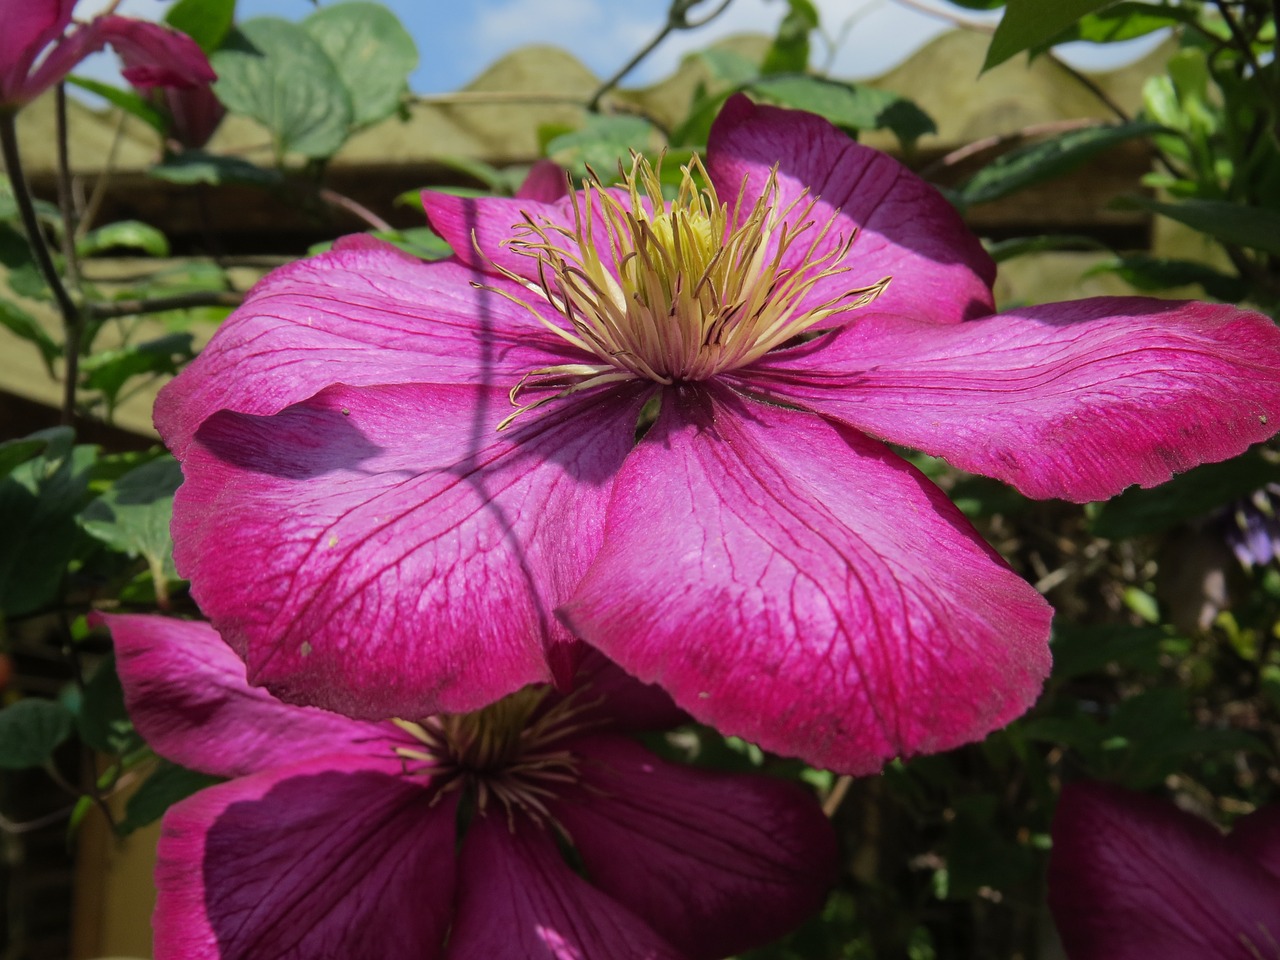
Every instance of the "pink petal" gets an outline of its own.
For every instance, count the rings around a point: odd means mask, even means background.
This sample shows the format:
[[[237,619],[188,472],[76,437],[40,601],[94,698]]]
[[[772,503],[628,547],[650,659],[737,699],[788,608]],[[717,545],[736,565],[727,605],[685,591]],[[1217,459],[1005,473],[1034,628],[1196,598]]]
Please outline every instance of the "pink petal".
[[[119,16],[105,16],[95,19],[91,24],[113,48],[122,60],[124,78],[137,88],[166,87],[190,88],[211,83],[218,78],[200,47],[187,35],[161,24]]]
[[[0,22],[5,26],[0,32],[0,104],[8,104],[21,97],[31,67],[42,50],[60,36],[70,23],[75,0],[0,0]]]
[[[1251,859],[1280,882],[1280,805],[1275,805],[1255,812],[1238,820],[1234,824],[1229,838],[1233,847],[1240,855]]]
[[[623,467],[608,514],[604,545],[562,614],[576,633],[642,680],[659,683],[688,713],[722,731],[833,770],[868,774],[896,755],[943,750],[978,738],[1021,714],[1034,699],[1049,668],[1049,604],[1004,565],[940,491],[879,443],[806,413],[751,403],[728,391],[683,389],[666,393],[660,418]]]
[[[208,624],[156,616],[132,615],[96,615],[111,631],[129,715],[146,741],[161,755],[186,767],[221,776],[236,776],[332,753],[390,755],[395,728],[358,722],[339,715],[312,708],[286,705],[247,683],[244,664]]]
[[[745,203],[747,210],[763,192],[770,169],[777,165],[778,205],[784,207],[807,190],[810,198],[821,198],[808,217],[821,226],[839,213],[838,225],[818,250],[830,250],[856,230],[858,234],[846,263],[852,270],[820,282],[809,296],[818,303],[891,276],[889,288],[868,307],[829,319],[828,326],[873,315],[899,316],[937,323],[951,323],[992,312],[991,288],[996,266],[950,204],[933,188],[888,155],[858,144],[820,117],[807,113],[754,104],[742,94],[729,98],[712,126],[708,147],[708,171],[722,201],[733,203],[746,180]],[[783,263],[796,268],[804,263],[811,233],[802,234]],[[804,211],[807,201],[797,209],[794,220]]]
[[[533,200],[550,203],[568,197],[569,183],[566,171],[549,159],[539,159],[531,168],[526,178],[516,193],[516,198]]]
[[[208,84],[184,88],[167,88],[163,93],[163,101],[171,120],[170,134],[186,149],[197,149],[205,145],[219,126],[226,112],[216,95]]]
[[[472,824],[462,845],[457,914],[449,943],[448,960],[683,960],[682,956],[621,905],[586,883],[567,866],[548,833],[520,819],[512,832],[503,816],[479,816]]]
[[[428,223],[437,234],[447,241],[457,257],[467,267],[496,276],[495,265],[531,280],[537,280],[537,265],[532,258],[512,251],[503,241],[513,236],[513,228],[528,216],[536,221],[547,220],[571,229],[573,224],[572,206],[568,200],[525,196],[513,198],[495,197],[464,197],[432,191],[423,191],[422,199]]]
[[[515,235],[514,227],[528,220],[551,225],[573,231],[575,223],[573,202],[567,197],[567,190],[554,194],[544,184],[519,193],[515,198],[489,197],[464,197],[424,190],[422,198],[427,219],[433,230],[447,241],[460,261],[473,269],[496,276],[495,265],[529,280],[538,280],[538,259],[513,251],[505,242]],[[611,191],[630,206],[629,194],[613,187]],[[616,266],[607,258],[606,264],[617,275]],[[584,195],[579,192],[579,202],[585,204]],[[599,253],[608,258],[608,252],[600,248]],[[599,223],[599,212],[594,215]]]
[[[609,729],[627,731],[665,730],[688,722],[689,716],[675,705],[666,691],[655,685],[641,683],[596,650],[587,650],[582,658],[574,684],[577,695],[585,702],[599,702],[591,714]]]
[[[569,593],[599,545],[612,478],[630,448],[643,395],[633,387],[595,393],[499,433],[493,429],[497,416],[510,409],[504,392],[463,386],[333,387],[271,418],[221,412],[207,420],[190,447],[174,508],[175,559],[206,616],[248,663],[250,680],[289,702],[303,702],[368,719],[473,710],[534,681],[551,680],[543,643],[564,644],[571,639],[550,613]]]
[[[947,458],[954,466],[1009,482],[1030,497],[1058,497],[1079,502],[1104,499],[1135,483],[1149,488],[1194,465],[1226,459],[1273,435],[1280,426],[1280,331],[1270,319],[1228,306],[1133,298],[1101,298],[1029,308],[947,328],[905,321],[863,323],[793,350],[777,352],[749,373],[751,387],[838,418],[883,439]]]
[[[451,916],[456,867],[454,853],[456,793],[444,794],[435,805],[425,787],[361,762],[330,757],[258,774],[207,789],[171,808],[164,817],[156,874],[158,896],[154,919],[156,960],[380,960],[401,957],[428,960],[440,957]]]
[[[821,906],[837,875],[836,836],[811,792],[792,782],[759,776],[732,775],[668,764],[629,740],[617,737],[597,737],[574,742],[572,749],[581,764],[582,788],[553,808],[557,819],[565,826],[594,884],[626,906],[693,960],[711,960],[765,944],[788,932]]]
[[[1250,960],[1273,955],[1280,940],[1280,882],[1236,851],[1213,826],[1164,802],[1101,784],[1072,784],[1064,789],[1053,825],[1054,844],[1049,869],[1049,903],[1069,958],[1078,960]]]
[[[510,389],[526,372],[565,361],[564,347],[525,310],[495,292],[473,288],[474,280],[521,296],[523,292],[502,278],[483,276],[453,262],[426,264],[382,242],[351,245],[278,269],[257,285],[197,359],[162,391],[155,407],[156,427],[179,459],[200,423],[220,408],[251,414],[274,414],[338,382],[353,386],[423,382],[481,383]]]

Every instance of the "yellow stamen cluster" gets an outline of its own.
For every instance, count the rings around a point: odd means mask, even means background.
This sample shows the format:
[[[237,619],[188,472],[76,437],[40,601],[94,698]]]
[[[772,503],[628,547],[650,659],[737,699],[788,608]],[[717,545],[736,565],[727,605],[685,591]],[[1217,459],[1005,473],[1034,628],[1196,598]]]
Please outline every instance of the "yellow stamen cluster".
[[[399,757],[414,764],[412,772],[429,775],[441,785],[436,799],[448,791],[465,788],[472,792],[478,813],[484,813],[494,802],[502,806],[513,829],[515,814],[521,811],[536,822],[555,822],[545,803],[561,785],[577,781],[576,759],[562,741],[593,726],[582,714],[596,704],[571,696],[547,706],[549,687],[528,687],[480,710],[464,714],[442,714],[417,723],[398,719],[393,722],[420,742],[422,747],[402,746],[394,748]]]
[[[573,196],[573,228],[526,216],[507,243],[511,250],[537,260],[537,283],[502,270],[568,322],[554,323],[531,303],[519,300],[550,330],[597,361],[551,366],[529,372],[511,392],[517,410],[502,426],[523,411],[567,394],[621,380],[646,379],[662,384],[704,380],[751,363],[834,314],[867,304],[885,288],[889,278],[815,302],[810,294],[821,280],[850,271],[845,262],[855,235],[830,235],[841,223],[836,215],[819,224],[812,216],[817,202],[804,193],[779,208],[776,170],[748,210],[745,201],[745,181],[733,206],[722,203],[697,156],[684,168],[674,201],[664,201],[660,172],[636,155],[618,190],[594,181]],[[528,390],[556,389],[555,395],[521,405],[520,396]]]

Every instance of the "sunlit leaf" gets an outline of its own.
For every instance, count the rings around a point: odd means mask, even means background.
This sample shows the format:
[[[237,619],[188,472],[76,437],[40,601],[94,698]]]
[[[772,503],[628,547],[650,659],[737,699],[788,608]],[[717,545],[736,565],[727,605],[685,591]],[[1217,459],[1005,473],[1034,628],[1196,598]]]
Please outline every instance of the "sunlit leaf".
[[[1003,154],[978,172],[953,193],[957,201],[964,206],[990,202],[1031,186],[1063,175],[1103,152],[1125,141],[1148,136],[1163,129],[1159,124],[1140,121],[1121,124],[1103,125],[1070,131]]]
[[[352,111],[349,93],[329,56],[304,27],[277,18],[258,18],[243,23],[210,58],[219,78],[213,89],[228,109],[259,121],[272,133],[278,154],[296,153],[313,158],[327,157],[335,153],[345,140],[351,127]]]
[[[54,374],[53,364],[61,355],[62,351],[60,346],[44,328],[35,317],[11,301],[0,298],[0,325],[18,337],[31,343],[37,348],[51,378]]]
[[[582,128],[553,137],[546,145],[546,154],[557,163],[579,175],[584,174],[589,166],[606,179],[616,173],[620,161],[626,161],[632,151],[642,152],[653,145],[654,127],[642,118],[629,116],[591,116]]]
[[[87,257],[110,251],[122,249],[138,250],[157,257],[167,257],[170,251],[168,240],[162,232],[147,224],[132,219],[108,224],[88,232],[75,243],[78,256]]]
[[[1192,199],[1175,202],[1161,201],[1141,196],[1128,196],[1116,201],[1117,207],[1143,209],[1165,216],[1209,235],[1227,244],[1255,249],[1280,256],[1280,212],[1264,208],[1223,201]]]
[[[118,88],[106,83],[87,77],[73,75],[66,78],[66,82],[96,95],[129,114],[136,117],[157,131],[164,133],[168,128],[168,121],[162,113],[147,100],[135,91]]]
[[[156,339],[116,349],[96,352],[83,361],[84,384],[87,388],[101,391],[109,398],[115,398],[126,382],[136,376],[147,374],[176,374],[180,366],[194,356],[191,333],[172,333]]]
[[[123,476],[104,494],[89,504],[81,515],[82,523],[87,532],[116,550],[133,557],[143,556],[157,577],[176,578],[172,557],[172,542],[169,531],[174,493],[182,481],[181,469],[173,457],[163,457],[136,468]]]
[[[789,7],[787,14],[783,17],[773,41],[763,60],[760,71],[764,76],[802,72],[807,68],[810,55],[810,34],[819,27],[819,13],[811,0],[787,0]]]
[[[803,75],[791,75],[765,78],[748,84],[745,89],[760,99],[781,106],[808,111],[822,116],[837,126],[851,131],[889,129],[905,144],[910,144],[923,135],[936,132],[936,127],[930,117],[913,102],[891,92],[867,86]]]
[[[178,0],[164,16],[164,23],[190,36],[207,55],[218,49],[229,33],[234,21],[236,0]]]
[[[319,9],[304,20],[302,25],[330,58],[350,97],[353,126],[363,127],[390,117],[396,111],[407,88],[408,76],[418,65],[418,53],[413,39],[390,10],[378,3],[352,0]]]
[[[983,66],[984,70],[990,69],[1017,54],[1048,41],[1086,15],[1110,5],[1115,0],[1057,0],[1047,3],[1043,0],[1008,0],[1006,11],[996,29]]]

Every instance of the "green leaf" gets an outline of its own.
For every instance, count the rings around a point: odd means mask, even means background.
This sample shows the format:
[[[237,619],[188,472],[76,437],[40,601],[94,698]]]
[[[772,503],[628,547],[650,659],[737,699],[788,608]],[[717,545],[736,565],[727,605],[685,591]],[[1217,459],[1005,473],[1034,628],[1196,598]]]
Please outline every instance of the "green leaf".
[[[891,92],[867,86],[802,75],[768,77],[751,83],[745,89],[765,101],[781,106],[806,110],[824,117],[836,125],[850,131],[881,129],[890,129],[904,145],[909,145],[923,135],[937,131],[932,119],[911,101]]]
[[[126,382],[133,377],[146,374],[176,374],[180,366],[194,357],[191,333],[174,333],[135,345],[94,353],[83,361],[81,367],[84,377],[84,385],[88,388],[100,391],[113,402]]]
[[[527,175],[527,170],[522,168],[501,168],[475,158],[458,155],[449,155],[436,158],[435,162],[464,174],[482,183],[489,193],[510,196],[514,194]],[[407,206],[420,211],[422,206],[421,189],[413,189],[396,196],[394,203],[399,206]]]
[[[301,24],[329,57],[348,93],[352,107],[352,125],[360,129],[395,114],[407,89],[408,76],[418,65],[418,53],[412,38],[392,12],[380,4],[356,0],[318,9]]]
[[[578,176],[584,175],[588,166],[601,176],[607,178],[617,172],[619,163],[627,161],[632,151],[642,152],[651,147],[655,128],[642,118],[630,116],[590,116],[582,128],[553,137],[547,142],[545,151],[548,157]]]
[[[143,742],[133,727],[126,710],[123,691],[115,665],[115,656],[109,656],[99,665],[86,685],[76,721],[77,729],[82,740],[93,749],[103,753],[122,756],[141,747]]]
[[[281,184],[284,179],[280,171],[264,168],[238,157],[216,155],[197,150],[186,150],[180,154],[166,158],[163,162],[150,168],[149,172],[151,176],[170,182],[182,184],[202,183],[211,185],[238,184],[273,186]]]
[[[1203,515],[1244,497],[1272,482],[1280,481],[1280,466],[1270,462],[1254,449],[1231,460],[1196,467],[1155,488],[1150,489],[1132,488],[1102,505],[1093,522],[1092,529],[1097,536],[1117,539],[1162,532],[1180,523]]]
[[[125,815],[117,827],[118,835],[125,836],[159,819],[172,805],[205,788],[223,781],[219,778],[190,770],[161,758],[158,765],[130,798],[126,806]]]
[[[1013,515],[1025,510],[1028,502],[1021,494],[1004,484],[985,477],[971,476],[960,479],[948,494],[959,509],[969,517],[988,517],[996,514]]]
[[[112,223],[90,231],[75,243],[78,255],[86,257],[123,248],[142,251],[155,257],[168,257],[170,249],[167,238],[158,229],[139,221],[127,220]]]
[[[739,53],[731,50],[713,48],[697,51],[694,55],[705,64],[712,78],[736,87],[758,78],[761,70],[753,61]]]
[[[819,13],[810,0],[787,0],[790,9],[781,22],[777,33],[761,65],[760,72],[767,76],[791,73],[801,73],[807,69],[810,53],[810,33],[819,27]]]
[[[1246,298],[1250,290],[1249,284],[1240,278],[1226,274],[1200,262],[1138,255],[1126,255],[1112,261],[1099,264],[1087,271],[1086,276],[1101,274],[1115,274],[1137,289],[1144,291],[1162,291],[1170,288],[1195,284],[1200,286],[1210,296],[1220,301],[1237,302]]]
[[[20,217],[17,207],[10,179],[4,174],[0,172],[0,220],[16,220]],[[56,204],[44,200],[34,199],[34,205],[39,219],[55,228],[61,226],[61,214]],[[25,243],[25,239],[19,234],[19,238]],[[5,226],[6,231],[11,229]]]
[[[54,751],[70,734],[72,727],[72,716],[65,706],[57,701],[26,697],[0,711],[0,768],[14,770],[43,766],[51,757]]]
[[[219,77],[213,88],[227,109],[259,121],[272,133],[278,157],[294,152],[310,158],[328,158],[342,146],[351,127],[352,109],[349,93],[329,56],[304,27],[276,18],[259,18],[245,22],[210,59]]]
[[[119,479],[108,491],[88,505],[81,515],[82,524],[86,531],[109,546],[132,557],[143,556],[157,578],[177,578],[172,559],[172,542],[169,530],[174,494],[182,480],[181,468],[173,457],[162,457],[132,470]]]
[[[1064,234],[1049,234],[1025,237],[1017,237],[991,243],[987,247],[988,252],[996,263],[1004,262],[1020,256],[1045,252],[1105,250],[1109,249],[1106,245],[1094,238],[1082,235]]]
[[[47,299],[49,295],[47,286],[33,258],[25,236],[5,223],[0,223],[0,264],[6,268],[8,285],[13,292],[19,295],[33,299]]]
[[[33,344],[39,352],[47,370],[52,377],[55,373],[53,363],[63,355],[61,347],[33,316],[9,300],[0,299],[0,324],[16,336]]]
[[[1115,0],[1056,0],[1049,2],[1042,0],[1008,0],[1007,9],[996,29],[982,69],[987,71],[1018,53],[1045,43],[1086,15],[1110,5]]]
[[[998,890],[1015,889],[1030,880],[1031,860],[1029,851],[1019,846],[997,822],[1001,812],[999,798],[990,794],[958,797],[952,805],[955,817],[948,826],[947,838],[948,898],[971,899],[982,886]]]
[[[48,444],[41,453],[14,468],[0,483],[0,566],[0,612],[15,617],[41,609],[57,598],[67,566],[84,540],[75,518],[86,500],[89,474],[98,452],[91,446],[73,446],[74,434],[69,428],[54,428],[32,434],[29,439],[43,440]]]
[[[1065,174],[1108,149],[1128,140],[1148,136],[1163,129],[1160,125],[1143,121],[1111,125],[1101,125],[1068,132],[1003,154],[980,170],[954,193],[957,202],[965,207],[990,202],[1031,186]]]
[[[1141,671],[1153,671],[1158,668],[1162,642],[1167,635],[1162,628],[1153,626],[1136,627],[1128,625],[1076,625],[1063,622],[1054,624],[1051,648],[1053,655],[1053,680],[1058,681],[1072,679],[1078,676],[1102,672],[1110,664],[1114,663],[1124,667]]]
[[[8,440],[0,443],[0,478],[6,477],[18,466],[34,458],[48,447],[48,441],[44,439],[35,437]]]
[[[178,0],[163,17],[165,23],[191,37],[207,55],[216,51],[228,35],[234,21],[236,0]]]
[[[1193,199],[1176,202],[1166,202],[1140,196],[1130,196],[1116,200],[1115,205],[1121,208],[1138,208],[1162,215],[1207,234],[1227,244],[1260,250],[1274,255],[1280,255],[1280,211],[1222,201]]]
[[[65,78],[68,83],[101,97],[126,113],[136,117],[162,134],[168,130],[169,124],[164,114],[134,90],[126,90],[86,77],[72,75]]]
[[[1195,23],[1197,18],[1195,12],[1188,8],[1124,0],[1095,13],[1089,13],[1038,48],[1045,49],[1062,43],[1082,41],[1103,44],[1131,40],[1180,23]]]

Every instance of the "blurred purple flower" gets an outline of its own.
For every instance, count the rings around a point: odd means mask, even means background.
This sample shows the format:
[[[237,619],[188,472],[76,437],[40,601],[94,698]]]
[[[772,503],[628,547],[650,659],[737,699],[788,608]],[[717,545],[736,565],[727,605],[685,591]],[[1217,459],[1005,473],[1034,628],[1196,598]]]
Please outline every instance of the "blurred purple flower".
[[[653,170],[637,160],[625,185],[557,199],[425,196],[428,218],[457,256],[427,265],[364,238],[268,276],[156,403],[156,424],[185,469],[175,508],[175,557],[207,616],[248,663],[250,679],[282,697],[369,718],[470,710],[527,684],[570,676],[581,638],[645,681],[660,683],[693,717],[771,749],[846,773],[876,771],[888,757],[947,749],[1008,723],[1032,703],[1049,668],[1049,605],[989,547],[950,501],[886,444],[911,446],[1039,497],[1101,500],[1136,482],[1150,487],[1197,463],[1233,457],[1280,426],[1280,333],[1267,318],[1228,306],[1113,297],[992,312],[993,263],[942,196],[890,157],[855,143],[817,116],[762,106],[734,96],[712,127],[704,183],[696,163],[668,203]]]
[[[624,736],[627,730],[669,725],[684,718],[663,693],[632,680],[597,654],[584,667],[580,686],[567,697],[533,686],[472,714],[368,724],[312,708],[285,705],[246,683],[244,666],[208,625],[153,616],[109,616],[126,702],[137,729],[157,753],[195,770],[234,778],[193,795],[167,811],[157,853],[156,960],[257,960],[261,958],[465,960],[713,960],[776,939],[820,906],[836,871],[834,833],[813,796],[796,784],[769,777],[715,773],[667,763]],[[557,844],[571,845],[591,881],[585,880],[564,858]]]
[[[1247,570],[1268,565],[1280,555],[1280,522],[1273,497],[1280,494],[1280,485],[1271,484],[1256,491],[1249,497],[1239,500],[1224,510],[1217,522],[1227,542],[1240,564]]]
[[[157,87],[192,87],[212,82],[216,76],[198,45],[184,34],[158,24],[112,15],[99,16],[70,29],[75,0],[0,0],[0,111],[15,111],[61,80],[86,57],[110,44],[123,61],[123,77],[135,86],[145,90]]]
[[[1049,868],[1049,903],[1069,959],[1078,960],[1268,960],[1280,957],[1280,807],[1267,807],[1237,821],[1230,835],[1167,802],[1104,784],[1078,783],[1064,788],[1053,825],[1053,847]]]

